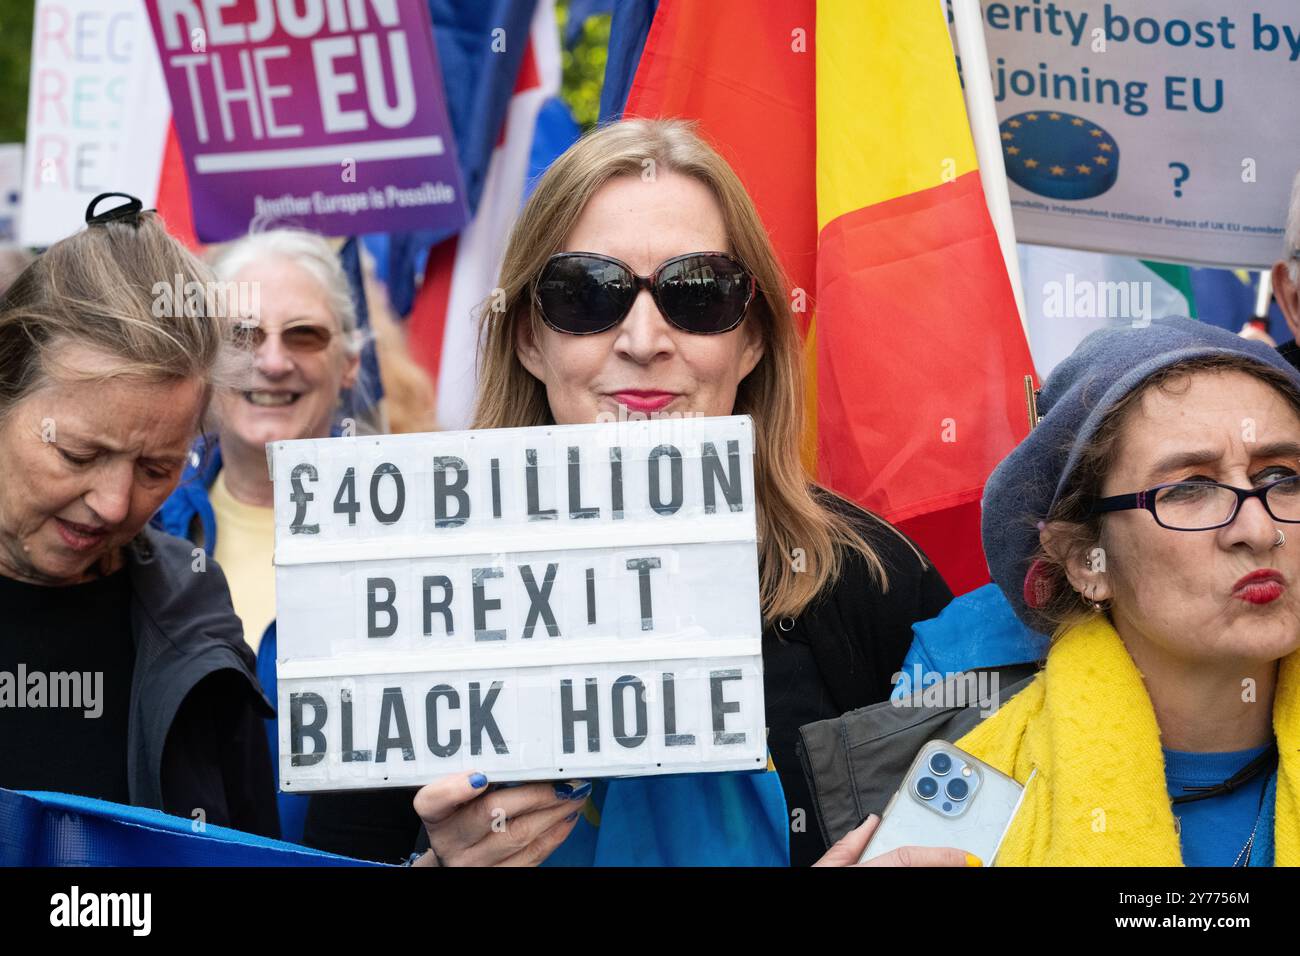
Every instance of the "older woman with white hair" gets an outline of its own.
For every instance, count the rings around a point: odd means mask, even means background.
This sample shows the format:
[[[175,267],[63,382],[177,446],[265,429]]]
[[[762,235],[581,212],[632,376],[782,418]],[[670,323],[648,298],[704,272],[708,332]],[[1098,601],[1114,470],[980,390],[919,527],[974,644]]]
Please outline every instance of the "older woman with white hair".
[[[356,309],[348,280],[333,247],[321,236],[284,228],[250,235],[227,246],[213,263],[228,305],[239,304],[226,319],[252,349],[253,361],[243,381],[219,390],[212,401],[217,429],[197,442],[178,488],[160,510],[155,521],[167,532],[190,539],[214,558],[226,574],[236,612],[243,623],[245,641],[258,653],[257,674],[273,700],[275,693],[275,581],[272,563],[274,540],[273,488],[266,465],[266,443],[284,440],[326,437],[334,433],[343,393],[356,384],[360,364]],[[286,838],[297,839],[306,807],[303,797],[281,796],[281,826]],[[273,756],[277,750],[273,723],[267,725]]]
[[[180,485],[159,514],[159,522],[168,532],[189,538],[216,558],[228,577],[236,612],[244,623],[245,639],[256,652],[274,618],[273,537],[273,490],[266,464],[267,442],[330,436],[339,409],[341,393],[355,384],[360,362],[355,308],[348,280],[331,245],[318,235],[294,230],[276,230],[251,235],[231,244],[215,259],[214,270],[225,285],[226,302],[244,313],[228,319],[252,347],[254,360],[245,381],[214,396],[216,432],[200,440]]]

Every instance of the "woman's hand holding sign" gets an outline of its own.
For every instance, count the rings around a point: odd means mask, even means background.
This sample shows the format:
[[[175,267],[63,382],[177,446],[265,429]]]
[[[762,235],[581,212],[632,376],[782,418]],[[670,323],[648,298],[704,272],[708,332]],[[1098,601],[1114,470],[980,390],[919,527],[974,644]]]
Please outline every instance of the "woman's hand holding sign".
[[[475,772],[446,776],[421,788],[414,798],[414,806],[426,829],[432,850],[417,861],[415,866],[536,866],[546,859],[568,836],[591,789],[590,783],[531,783],[505,789],[488,789],[485,775]]]

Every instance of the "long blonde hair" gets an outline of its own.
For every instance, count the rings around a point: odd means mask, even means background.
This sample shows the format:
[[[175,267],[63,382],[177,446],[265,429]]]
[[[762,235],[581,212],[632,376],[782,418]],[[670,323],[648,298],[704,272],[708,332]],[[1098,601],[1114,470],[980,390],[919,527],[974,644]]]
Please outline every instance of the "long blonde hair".
[[[720,205],[731,249],[755,275],[759,291],[745,319],[759,325],[764,348],[760,362],[738,387],[733,413],[750,415],[754,423],[756,488],[761,606],[764,623],[799,614],[840,576],[846,549],[860,553],[881,590],[888,588],[887,572],[875,550],[851,520],[833,503],[834,494],[816,485],[801,464],[800,441],[804,426],[802,349],[790,304],[788,282],[749,196],[731,167],[683,120],[630,119],[594,129],[554,161],[538,182],[509,239],[495,297],[480,310],[479,389],[472,428],[524,427],[554,424],[543,383],[530,374],[517,357],[515,345],[519,322],[528,321],[535,336],[540,334],[540,319],[532,305],[531,286],[549,256],[559,251],[585,205],[601,186],[618,175],[641,175],[648,168],[688,175],[709,186]]]

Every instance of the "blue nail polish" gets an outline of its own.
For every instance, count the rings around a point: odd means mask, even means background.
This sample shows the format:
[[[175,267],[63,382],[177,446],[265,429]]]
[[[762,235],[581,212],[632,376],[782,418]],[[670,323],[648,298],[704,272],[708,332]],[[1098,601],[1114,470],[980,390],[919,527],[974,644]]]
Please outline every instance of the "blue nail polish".
[[[575,812],[571,813],[565,818],[566,822],[571,822],[577,819],[578,813],[576,810]]]
[[[484,774],[476,772],[470,776],[469,781],[472,788],[478,789],[483,787],[487,783],[487,779]]]
[[[587,782],[573,790],[569,797],[570,800],[583,800],[592,792],[592,784]]]
[[[554,789],[557,799],[580,800],[585,799],[590,793],[593,785],[588,781],[574,781],[554,784]]]

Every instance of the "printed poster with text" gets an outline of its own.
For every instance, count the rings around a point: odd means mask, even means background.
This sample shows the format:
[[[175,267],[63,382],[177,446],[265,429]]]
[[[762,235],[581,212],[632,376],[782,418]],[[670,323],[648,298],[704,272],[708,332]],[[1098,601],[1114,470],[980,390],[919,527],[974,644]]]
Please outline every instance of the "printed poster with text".
[[[287,224],[334,236],[461,227],[467,214],[426,4],[389,0],[349,3],[309,0],[293,3],[246,0],[200,3],[189,0],[152,0],[147,4],[172,103],[174,123],[184,156],[197,235],[204,242],[226,241],[254,229]]]
[[[1030,0],[981,4],[1017,236],[1020,241],[1166,260],[1225,266],[1268,267],[1283,255],[1283,234],[1291,184],[1300,166],[1300,129],[1294,95],[1300,90],[1300,4],[1292,0],[1120,0]]]
[[[18,213],[17,240],[23,246],[46,247],[83,227],[88,203],[101,192],[126,192],[141,198],[146,207],[153,207],[163,156],[169,108],[143,0],[39,0],[34,10],[23,172],[20,185],[21,211],[9,202],[8,214]]]

